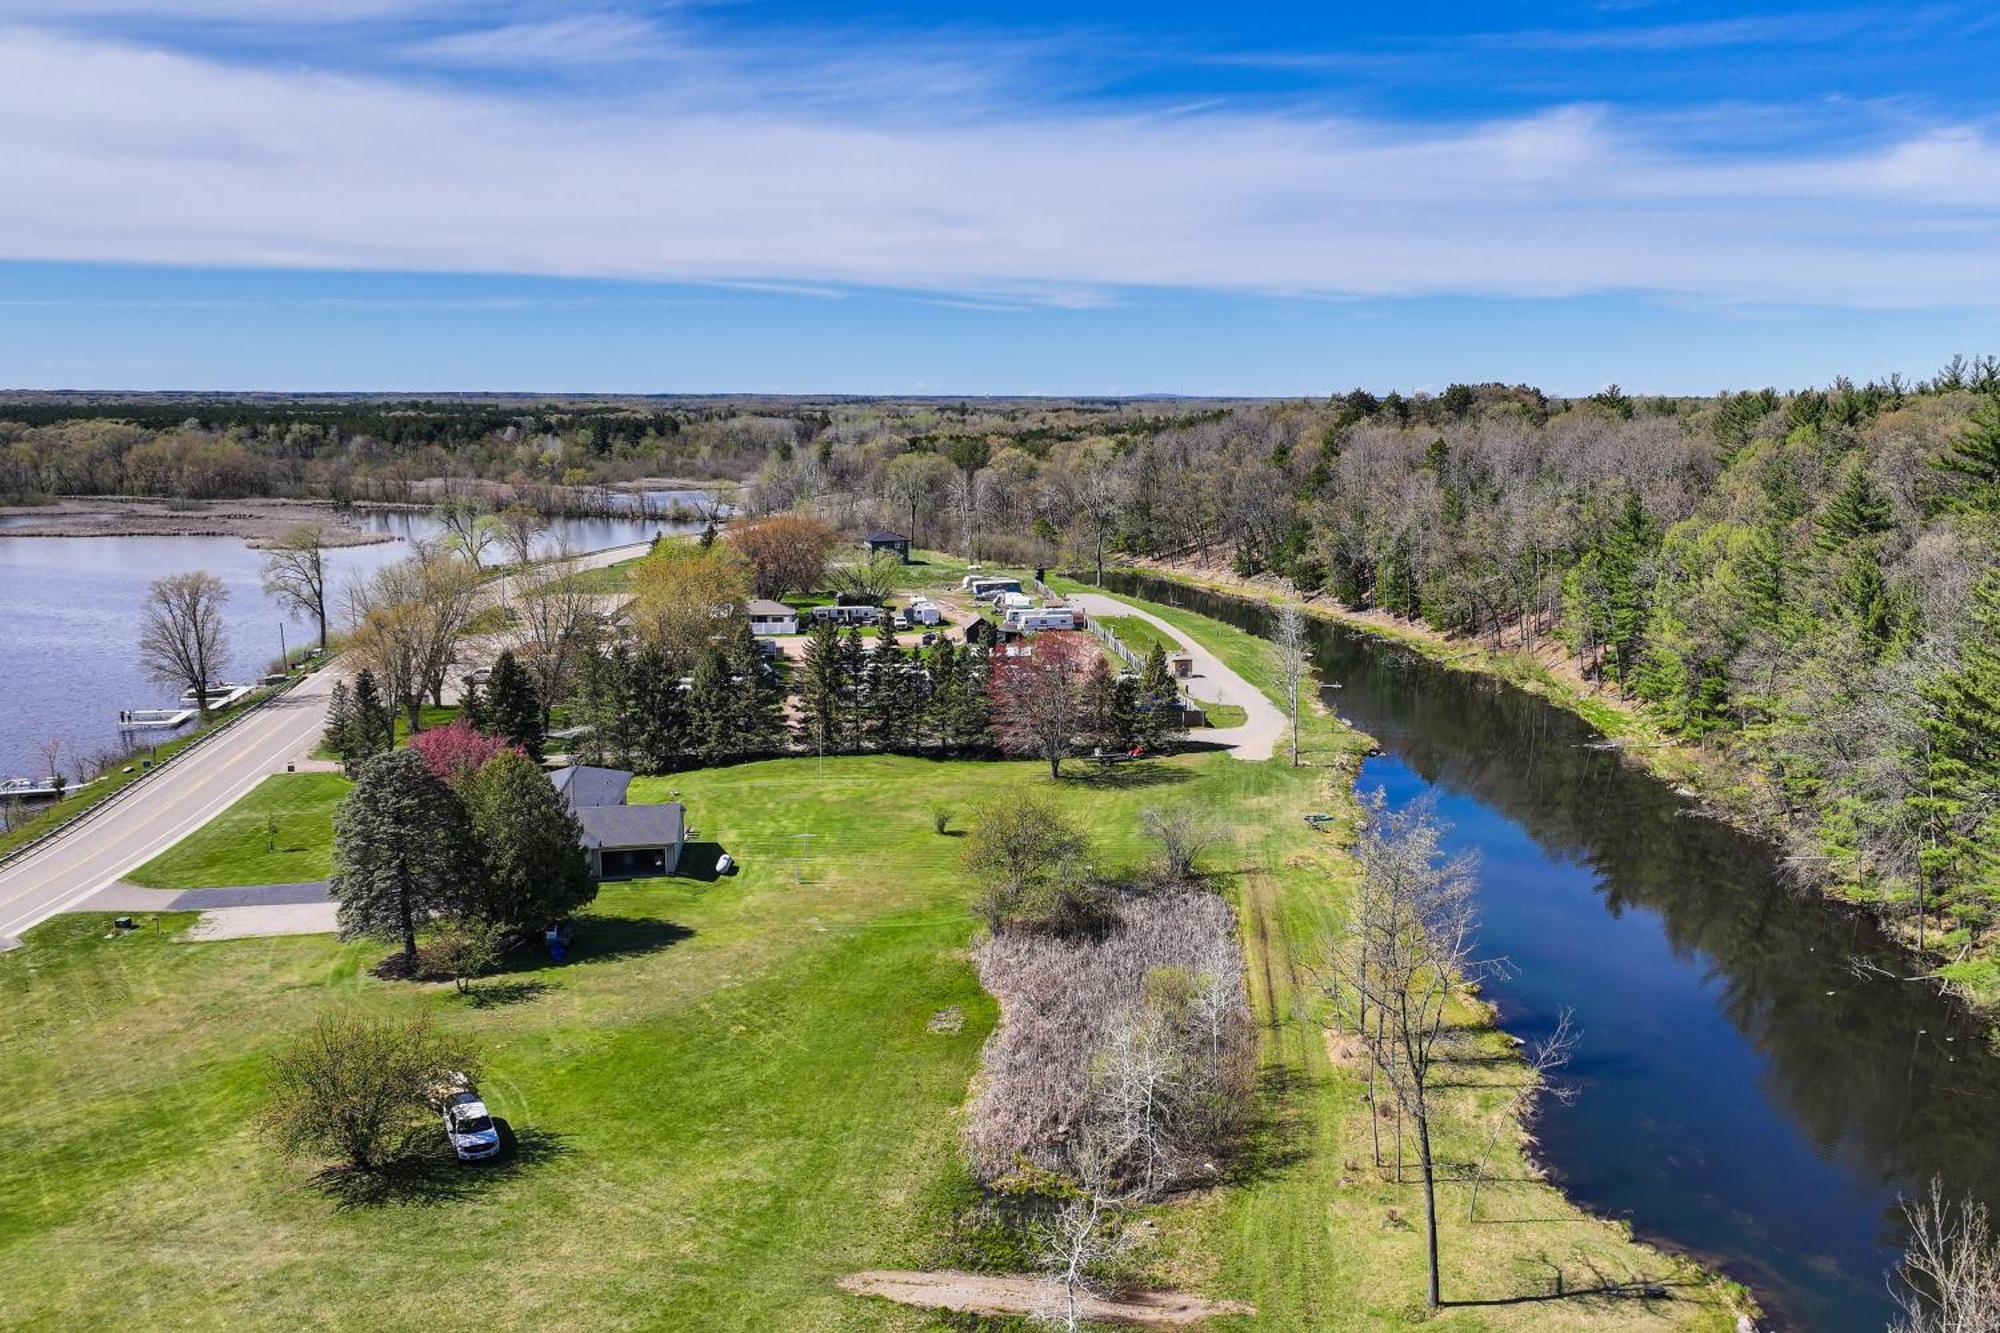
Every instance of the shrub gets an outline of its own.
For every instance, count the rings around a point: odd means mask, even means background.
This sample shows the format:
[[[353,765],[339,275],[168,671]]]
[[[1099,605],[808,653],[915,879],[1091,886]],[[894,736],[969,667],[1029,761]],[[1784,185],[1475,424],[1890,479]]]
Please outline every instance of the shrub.
[[[263,1116],[264,1129],[289,1155],[330,1157],[352,1170],[373,1171],[411,1153],[417,1133],[430,1128],[433,1092],[448,1070],[476,1076],[478,1059],[460,1040],[436,1031],[424,1017],[403,1023],[353,1016],[329,1016],[273,1061],[272,1099]]]

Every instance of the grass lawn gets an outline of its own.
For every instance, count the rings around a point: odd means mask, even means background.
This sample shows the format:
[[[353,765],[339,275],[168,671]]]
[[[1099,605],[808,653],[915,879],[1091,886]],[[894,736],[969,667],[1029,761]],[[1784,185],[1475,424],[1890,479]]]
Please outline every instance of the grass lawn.
[[[1247,722],[1248,714],[1247,709],[1242,706],[1227,703],[1196,700],[1210,728],[1223,728],[1240,726]]]
[[[1368,1170],[1368,1122],[1355,1069],[1333,1057],[1310,1008],[1315,937],[1351,882],[1339,839],[1306,828],[1304,809],[1348,810],[1358,740],[1321,713],[1308,720],[1306,769],[1206,753],[1052,783],[1040,764],[877,757],[779,760],[636,781],[633,800],[679,797],[689,805],[691,870],[726,849],[742,867],[730,880],[672,879],[606,887],[565,966],[526,956],[470,1003],[445,987],[382,983],[367,973],[385,947],[318,936],[184,944],[184,915],[115,937],[102,916],[57,917],[0,960],[0,1096],[16,1169],[0,1172],[0,1306],[10,1327],[652,1328],[678,1330],[968,1329],[969,1325],[837,1292],[833,1279],[856,1268],[923,1266],[938,1255],[946,1203],[961,1182],[958,1115],[996,1015],[964,953],[976,929],[958,866],[962,841],[932,832],[930,809],[947,804],[963,829],[986,805],[1050,791],[1092,831],[1099,865],[1131,864],[1147,854],[1136,820],[1145,805],[1186,801],[1219,812],[1232,834],[1205,862],[1242,919],[1254,1002],[1264,1022],[1263,1130],[1241,1181],[1157,1209],[1151,1267],[1206,1294],[1256,1301],[1260,1318],[1219,1321],[1222,1328],[1313,1331],[1401,1327],[1423,1290],[1419,1193]],[[486,1049],[488,1103],[535,1149],[512,1168],[448,1171],[449,1187],[417,1201],[343,1208],[309,1183],[309,1166],[276,1159],[253,1129],[269,1055],[322,1013],[430,1014]],[[1679,1282],[1678,1269],[1529,1178],[1508,1133],[1477,1224],[1465,1225],[1462,1186],[1442,1188],[1448,1294],[1504,1298],[1536,1291],[1548,1263]],[[1729,1328],[1713,1287],[1677,1291],[1673,1302],[1543,1302],[1448,1309],[1432,1322],[1451,1330]],[[1443,1158],[1467,1160],[1514,1075],[1497,1032],[1475,1031],[1439,1137]],[[1193,636],[1247,671],[1270,653],[1252,636],[1203,620]],[[932,1016],[956,1008],[963,1025],[930,1031]],[[196,836],[225,861],[234,841]]]
[[[179,889],[306,881],[327,878],[331,873],[332,820],[336,809],[353,784],[343,776],[326,772],[271,775],[214,820],[128,876],[132,882],[153,887]],[[268,837],[267,818],[277,816],[275,839]]]
[[[1137,616],[1106,616],[1097,618],[1094,622],[1109,629],[1127,649],[1143,660],[1157,644],[1165,654],[1180,651],[1181,645],[1153,624]]]

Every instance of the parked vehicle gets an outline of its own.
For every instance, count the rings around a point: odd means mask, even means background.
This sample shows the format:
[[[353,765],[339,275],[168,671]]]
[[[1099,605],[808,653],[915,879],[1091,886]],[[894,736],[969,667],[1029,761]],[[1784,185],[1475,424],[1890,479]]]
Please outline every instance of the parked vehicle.
[[[468,1077],[460,1071],[447,1071],[431,1087],[431,1099],[438,1107],[446,1134],[456,1157],[461,1161],[473,1161],[494,1157],[500,1150],[500,1136],[491,1115]]]

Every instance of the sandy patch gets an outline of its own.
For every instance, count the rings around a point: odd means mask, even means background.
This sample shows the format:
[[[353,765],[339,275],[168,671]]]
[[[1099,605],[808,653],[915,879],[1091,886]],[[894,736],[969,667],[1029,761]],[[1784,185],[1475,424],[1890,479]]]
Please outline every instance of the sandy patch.
[[[992,1316],[1031,1315],[1050,1310],[1057,1295],[1047,1282],[1035,1277],[975,1274],[950,1271],[877,1271],[854,1273],[839,1280],[841,1289],[857,1294],[876,1296],[910,1306]],[[1176,1292],[1139,1292],[1117,1299],[1084,1298],[1078,1306],[1085,1319],[1135,1327],[1186,1327],[1215,1316],[1234,1314],[1255,1315],[1255,1307],[1241,1302],[1214,1302]]]
[[[188,934],[190,940],[208,941],[284,935],[331,933],[337,929],[336,903],[316,903],[216,908],[203,912]]]

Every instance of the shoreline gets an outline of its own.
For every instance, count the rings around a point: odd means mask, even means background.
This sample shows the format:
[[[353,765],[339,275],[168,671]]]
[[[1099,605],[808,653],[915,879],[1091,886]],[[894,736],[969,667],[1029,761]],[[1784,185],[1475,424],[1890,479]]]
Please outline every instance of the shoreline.
[[[363,531],[348,520],[342,506],[330,501],[268,498],[190,502],[148,497],[65,497],[47,505],[0,505],[0,524],[0,538],[215,537],[240,538],[254,550],[269,546],[295,527],[310,524],[321,527],[328,547],[354,547],[397,540],[392,534]]]
[[[1647,717],[1639,704],[1594,686],[1545,660],[1548,649],[1494,648],[1383,613],[1354,611],[1327,597],[1305,597],[1272,579],[1248,579],[1207,566],[1176,562],[1134,561],[1115,566],[1198,590],[1276,605],[1290,604],[1323,621],[1406,648],[1448,668],[1498,678],[1577,715],[1603,733],[1610,747],[1696,805],[1696,810],[1770,846],[1801,884],[1830,907],[1863,914],[1919,967],[1919,977],[1930,977],[1988,1027],[2000,1022],[2000,994],[1985,996],[1931,972],[1945,958],[1916,946],[1915,931],[1904,922],[1842,892],[1838,882],[1793,859],[1783,828],[1770,817],[1769,784],[1767,777],[1727,755],[1667,734]]]

